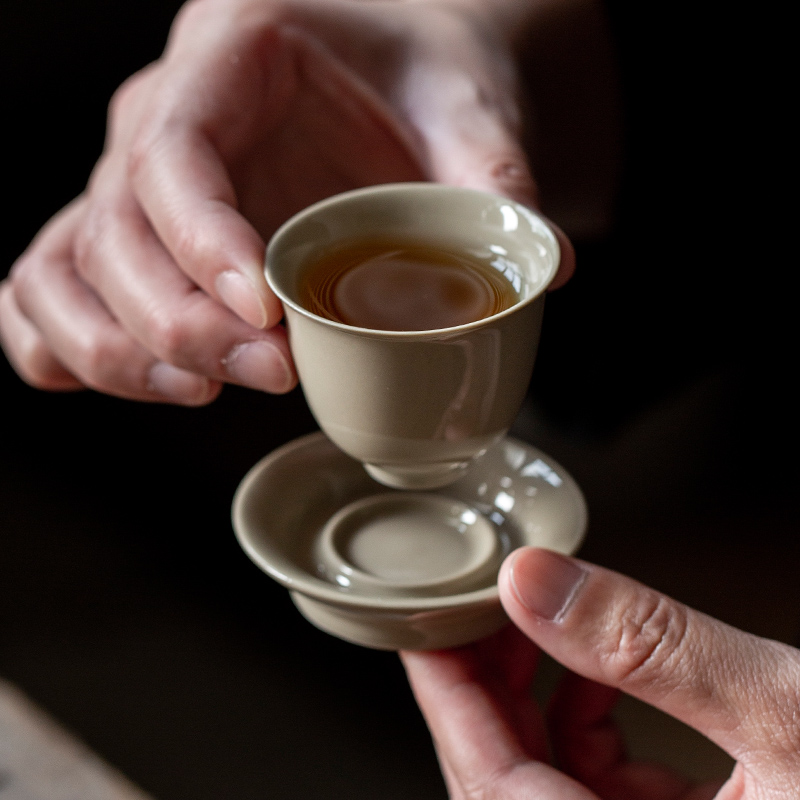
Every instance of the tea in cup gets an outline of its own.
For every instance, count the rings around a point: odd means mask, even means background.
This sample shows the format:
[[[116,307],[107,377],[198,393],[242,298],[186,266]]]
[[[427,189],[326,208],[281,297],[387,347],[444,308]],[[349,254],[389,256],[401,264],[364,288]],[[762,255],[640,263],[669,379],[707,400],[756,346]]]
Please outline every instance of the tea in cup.
[[[269,285],[283,303],[290,346],[309,407],[323,431],[341,450],[362,462],[371,477],[393,488],[426,489],[441,487],[458,479],[475,459],[503,437],[517,415],[530,381],[541,328],[545,290],[557,272],[560,254],[557,239],[545,221],[530,209],[508,199],[473,190],[433,184],[404,183],[366,188],[331,197],[300,212],[278,230],[268,245],[265,270]]]

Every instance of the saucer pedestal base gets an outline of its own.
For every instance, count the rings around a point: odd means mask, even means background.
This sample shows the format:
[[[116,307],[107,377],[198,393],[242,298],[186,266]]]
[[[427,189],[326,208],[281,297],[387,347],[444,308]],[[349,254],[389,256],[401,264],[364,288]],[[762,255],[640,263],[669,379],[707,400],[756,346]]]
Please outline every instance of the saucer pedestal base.
[[[390,488],[408,490],[425,490],[442,488],[454,482],[466,472],[470,465],[470,461],[461,461],[429,465],[417,468],[404,468],[364,463],[364,468],[370,476],[380,483]]]
[[[365,611],[318,601],[298,592],[290,592],[291,598],[303,616],[320,630],[352,643],[378,650],[430,650],[457,647],[488,636],[499,630],[509,621],[499,601],[469,608],[446,608],[405,613],[396,611]]]

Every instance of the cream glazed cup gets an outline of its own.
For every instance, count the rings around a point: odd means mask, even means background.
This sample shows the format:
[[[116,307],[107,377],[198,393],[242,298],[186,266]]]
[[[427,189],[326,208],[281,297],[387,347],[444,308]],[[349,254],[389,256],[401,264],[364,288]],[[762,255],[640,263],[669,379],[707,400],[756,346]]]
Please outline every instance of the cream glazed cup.
[[[306,400],[320,427],[341,450],[363,463],[371,477],[392,488],[429,489],[444,486],[458,479],[475,459],[504,437],[519,411],[530,381],[540,334],[545,292],[558,270],[560,251],[556,236],[544,220],[532,210],[508,199],[482,192],[430,183],[402,183],[360,189],[326,199],[293,216],[275,233],[267,248],[265,272],[268,283],[283,304],[290,345]],[[315,315],[300,304],[303,268],[343,242],[384,237],[477,255],[508,276],[520,297],[514,305],[492,316],[455,327],[421,331],[383,331],[353,327]]]

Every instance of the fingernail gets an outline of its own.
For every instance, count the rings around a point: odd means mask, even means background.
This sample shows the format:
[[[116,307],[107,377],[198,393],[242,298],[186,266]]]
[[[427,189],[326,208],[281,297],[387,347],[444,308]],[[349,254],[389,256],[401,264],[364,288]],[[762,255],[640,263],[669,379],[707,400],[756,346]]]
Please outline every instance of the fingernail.
[[[164,362],[159,362],[152,366],[148,374],[148,390],[156,393],[173,402],[191,406],[204,404],[210,399],[211,387],[209,379],[174,366]]]
[[[279,349],[267,341],[255,341],[236,345],[223,361],[228,372],[235,381],[252,388],[272,393],[284,393],[295,385],[294,372]]]
[[[215,281],[215,288],[221,300],[235,313],[246,322],[259,329],[265,328],[268,320],[266,308],[255,287],[245,276],[235,270],[228,270],[219,274]]]
[[[541,618],[551,621],[562,621],[589,573],[571,559],[554,552],[540,549],[525,548],[518,551],[512,558],[509,574],[510,582],[516,597],[523,606]]]

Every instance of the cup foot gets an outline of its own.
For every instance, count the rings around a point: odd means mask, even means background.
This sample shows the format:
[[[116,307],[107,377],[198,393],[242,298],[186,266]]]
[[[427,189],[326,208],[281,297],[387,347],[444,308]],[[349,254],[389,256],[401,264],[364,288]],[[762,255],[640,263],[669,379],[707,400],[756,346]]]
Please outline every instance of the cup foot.
[[[470,465],[470,461],[458,461],[412,466],[364,464],[364,468],[372,478],[385,486],[396,489],[415,490],[424,490],[437,489],[452,484],[464,475]]]

